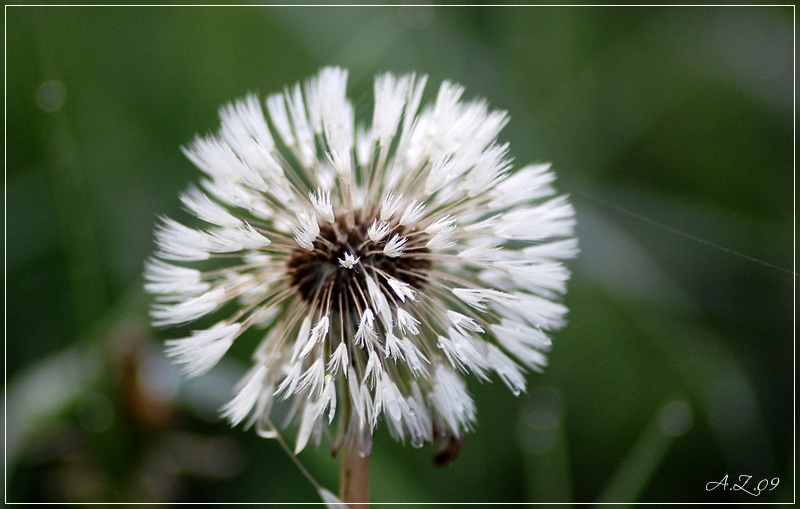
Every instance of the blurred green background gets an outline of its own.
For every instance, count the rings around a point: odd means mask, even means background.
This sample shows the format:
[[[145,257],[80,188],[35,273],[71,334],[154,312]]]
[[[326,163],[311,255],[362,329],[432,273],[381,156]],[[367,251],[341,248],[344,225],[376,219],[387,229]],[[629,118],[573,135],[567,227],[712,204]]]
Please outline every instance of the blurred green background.
[[[794,500],[794,332],[793,6],[781,7],[525,7],[508,8],[272,7],[6,7],[6,501],[187,501],[319,501],[318,496],[275,443],[227,426],[215,416],[259,337],[250,337],[205,378],[184,382],[161,356],[161,343],[176,332],[150,329],[141,277],[143,262],[153,249],[152,230],[158,214],[187,219],[176,194],[201,175],[178,150],[196,134],[218,129],[217,107],[252,90],[264,96],[334,63],[350,69],[349,91],[360,119],[371,120],[372,76],[381,71],[428,73],[427,103],[442,80],[451,78],[512,116],[500,139],[509,141],[517,164],[552,160],[560,189],[573,195],[582,253],[575,262],[567,297],[570,325],[556,336],[547,372],[529,376],[529,392],[515,399],[502,384],[469,382],[478,406],[478,425],[451,468],[432,466],[433,446],[418,450],[392,442],[382,425],[373,454],[373,501],[537,501],[758,502]],[[338,465],[326,444],[299,456],[324,485],[336,492]],[[787,270],[773,268],[677,234],[619,208]],[[741,475],[752,476],[744,491],[732,489]]]

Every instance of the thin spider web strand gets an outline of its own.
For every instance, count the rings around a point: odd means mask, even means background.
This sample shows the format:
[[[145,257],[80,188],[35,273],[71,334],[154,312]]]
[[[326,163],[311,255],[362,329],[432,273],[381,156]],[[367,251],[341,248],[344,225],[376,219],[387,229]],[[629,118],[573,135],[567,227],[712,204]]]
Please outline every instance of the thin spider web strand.
[[[582,196],[610,208],[666,230],[674,234],[679,235],[694,241],[762,265],[777,270],[790,274],[798,277],[798,273],[792,271],[723,246],[690,234],[678,229],[659,222],[587,193],[572,188],[571,192]]]

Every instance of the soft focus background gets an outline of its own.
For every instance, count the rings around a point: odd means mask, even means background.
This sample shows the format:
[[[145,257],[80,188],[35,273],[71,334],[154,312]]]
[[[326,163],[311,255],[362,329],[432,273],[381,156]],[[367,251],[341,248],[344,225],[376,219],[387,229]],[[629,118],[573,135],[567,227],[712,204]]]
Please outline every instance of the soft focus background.
[[[451,468],[432,466],[433,445],[419,450],[393,443],[382,425],[373,454],[373,501],[541,501],[754,502],[794,500],[794,328],[793,7],[757,7],[282,8],[274,7],[6,7],[6,500],[19,502],[318,501],[318,496],[275,442],[227,426],[216,417],[258,337],[251,336],[207,376],[186,383],[162,357],[162,341],[175,333],[150,329],[141,277],[143,262],[153,250],[152,230],[158,214],[187,219],[176,194],[201,175],[178,150],[196,134],[217,130],[219,105],[254,91],[264,96],[334,63],[350,69],[349,91],[360,119],[371,119],[372,77],[382,71],[428,73],[427,103],[442,80],[451,78],[512,116],[500,139],[510,141],[517,164],[552,160],[560,189],[573,195],[582,253],[575,262],[567,297],[570,325],[556,336],[547,372],[529,376],[529,392],[515,399],[502,384],[469,382],[479,410],[479,423]],[[336,492],[338,465],[326,445],[299,456],[322,483]],[[753,476],[742,492],[738,476]],[[749,255],[748,260],[708,243]]]

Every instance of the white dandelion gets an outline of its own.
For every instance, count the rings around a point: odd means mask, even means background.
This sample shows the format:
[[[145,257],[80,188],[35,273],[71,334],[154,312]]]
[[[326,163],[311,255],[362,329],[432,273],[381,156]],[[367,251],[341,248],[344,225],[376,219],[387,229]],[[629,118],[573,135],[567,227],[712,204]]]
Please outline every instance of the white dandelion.
[[[462,101],[462,87],[443,82],[434,103],[419,110],[426,77],[381,75],[376,80],[372,127],[355,126],[353,107],[345,95],[347,71],[326,67],[314,78],[265,99],[267,115],[254,95],[222,107],[220,133],[196,139],[183,151],[205,174],[198,187],[192,186],[180,197],[188,212],[203,222],[197,229],[164,217],[156,231],[157,250],[145,269],[146,289],[157,296],[152,311],[154,325],[184,325],[224,309],[231,314],[208,329],[168,342],[168,352],[190,377],[205,374],[250,329],[269,327],[269,332],[254,352],[253,365],[222,413],[233,425],[244,422],[267,436],[272,401],[293,400],[292,416],[299,430],[294,450],[317,444],[325,427],[340,423],[334,449],[350,442],[368,456],[375,428],[384,421],[393,437],[417,447],[443,437],[458,439],[474,425],[477,413],[463,376],[503,381],[515,395],[525,391],[525,370],[542,370],[550,344],[549,334],[563,326],[566,309],[559,301],[569,274],[562,261],[577,255],[574,210],[565,196],[556,196],[549,165],[532,165],[513,171],[507,145],[496,142],[508,118],[505,112],[490,110],[484,100]]]

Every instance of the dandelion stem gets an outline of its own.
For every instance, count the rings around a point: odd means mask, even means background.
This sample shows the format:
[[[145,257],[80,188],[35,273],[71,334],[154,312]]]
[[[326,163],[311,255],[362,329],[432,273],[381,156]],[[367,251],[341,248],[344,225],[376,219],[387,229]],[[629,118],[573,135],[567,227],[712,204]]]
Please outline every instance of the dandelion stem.
[[[339,453],[341,457],[340,478],[340,489],[339,498],[346,504],[351,507],[363,508],[368,506],[369,494],[369,467],[370,455],[362,456],[359,451],[358,442],[353,434],[348,434],[342,449]]]

